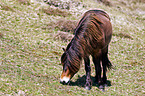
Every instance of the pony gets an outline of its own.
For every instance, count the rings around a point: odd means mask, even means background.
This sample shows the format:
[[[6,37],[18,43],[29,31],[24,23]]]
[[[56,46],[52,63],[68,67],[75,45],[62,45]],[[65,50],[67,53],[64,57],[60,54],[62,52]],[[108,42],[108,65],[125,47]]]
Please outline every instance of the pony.
[[[96,75],[95,78],[98,83],[100,89],[104,89],[105,84],[107,84],[107,78],[106,73],[107,69],[110,69],[112,65],[109,60],[108,57],[108,47],[111,40],[112,34],[112,26],[111,24],[109,15],[105,12],[101,10],[88,10],[83,16],[77,25],[74,35],[73,39],[71,40],[66,49],[64,49],[64,52],[61,57],[61,63],[63,66],[63,70],[60,79],[60,83],[64,84],[68,84],[73,76],[79,71],[81,62],[83,58],[85,64],[86,78],[85,88],[89,90],[91,89],[92,84],[91,75],[90,70],[91,72],[90,61],[89,57],[91,54],[95,67],[95,71]],[[103,70],[103,76],[101,79],[102,68]]]

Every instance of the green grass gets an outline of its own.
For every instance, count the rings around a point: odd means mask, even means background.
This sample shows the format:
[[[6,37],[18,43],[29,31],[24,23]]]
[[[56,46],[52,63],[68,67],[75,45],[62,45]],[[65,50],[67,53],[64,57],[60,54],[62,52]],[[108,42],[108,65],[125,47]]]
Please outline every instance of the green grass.
[[[0,95],[33,95],[31,96],[40,95],[50,95],[57,96],[72,95],[70,96],[79,95],[77,96],[84,95],[86,96],[91,95],[95,96],[96,95],[117,95],[130,96],[137,95],[141,96],[145,95],[145,64],[144,66],[145,58],[145,14],[144,7],[145,3],[131,3],[137,1],[131,0],[132,2],[125,0],[126,5],[122,5],[125,3],[120,3],[120,1],[114,0],[111,1],[112,5],[111,7],[100,4],[91,0],[91,2],[87,0],[80,0],[78,1],[85,5],[85,8],[81,5],[77,7],[71,7],[70,10],[65,10],[66,12],[69,11],[70,15],[65,17],[60,15],[47,15],[42,9],[50,8],[50,6],[42,2],[44,0],[38,0],[34,2],[30,2],[31,0],[26,1],[30,4],[20,3],[24,0],[1,0],[0,3]],[[109,51],[109,58],[113,65],[113,69],[109,70],[107,75],[108,79],[111,83],[111,86],[107,87],[105,92],[102,92],[95,86],[89,91],[82,87],[85,81],[85,73],[84,66],[82,63],[80,71],[72,78],[72,86],[59,84],[59,80],[62,70],[62,66],[60,63],[60,57],[63,52],[62,48],[67,46],[68,42],[57,39],[58,40],[54,39],[59,30],[55,29],[47,28],[50,23],[59,21],[60,20],[75,20],[79,21],[83,13],[90,9],[95,9],[97,8],[102,9],[106,11],[110,15],[113,28],[113,35],[112,40],[110,44]],[[93,63],[91,61],[92,69],[92,79],[95,74]]]

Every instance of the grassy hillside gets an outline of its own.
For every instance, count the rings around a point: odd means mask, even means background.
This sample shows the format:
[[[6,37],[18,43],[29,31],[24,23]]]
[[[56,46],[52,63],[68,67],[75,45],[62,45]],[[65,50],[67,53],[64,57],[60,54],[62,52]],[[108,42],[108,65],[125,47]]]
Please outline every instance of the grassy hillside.
[[[109,3],[105,3],[97,2],[97,0],[68,0],[60,2],[62,0],[49,0],[51,3],[46,0],[43,3],[43,0],[1,0],[0,3],[0,95],[33,95],[31,96],[39,95],[62,96],[66,95],[75,96],[86,95],[84,96],[93,95],[91,96],[100,95],[121,95],[125,96],[130,95],[138,95],[140,96],[145,95],[145,8],[145,4],[144,0],[108,0]],[[84,65],[82,64],[79,72],[73,77],[71,81],[71,85],[63,85],[59,83],[59,79],[62,71],[62,66],[60,63],[60,57],[63,52],[62,48],[66,47],[73,35],[73,30],[76,24],[79,20],[84,12],[90,9],[101,9],[106,11],[110,15],[113,28],[113,37],[109,49],[109,58],[113,65],[113,69],[109,70],[107,75],[110,86],[105,89],[105,92],[101,92],[94,83],[91,90],[89,91],[83,88],[85,81],[85,76]],[[91,61],[92,69],[92,79],[94,80],[95,73],[93,64]],[[56,1],[60,1],[58,5]]]

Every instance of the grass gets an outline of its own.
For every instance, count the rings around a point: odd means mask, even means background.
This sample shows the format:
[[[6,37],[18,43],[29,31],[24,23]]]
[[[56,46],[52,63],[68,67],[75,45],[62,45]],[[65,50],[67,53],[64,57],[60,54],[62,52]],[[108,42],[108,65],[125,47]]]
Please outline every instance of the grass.
[[[71,95],[71,96],[78,95],[76,96],[83,95],[119,95],[128,96],[137,95],[141,96],[145,95],[145,64],[144,66],[145,58],[145,22],[144,7],[145,3],[141,2],[131,3],[136,1],[134,0],[124,0],[124,3],[121,3],[120,0],[112,0],[111,2],[112,6],[105,6],[104,4],[95,2],[94,0],[89,1],[87,0],[78,0],[87,7],[80,6],[72,7],[67,11],[72,14],[68,16],[58,15],[49,15],[45,13],[42,9],[53,7],[42,2],[42,0],[38,0],[34,2],[27,0],[28,4],[22,3],[20,2],[25,0],[1,0],[0,3],[0,55],[0,95],[47,95],[58,96]],[[85,77],[84,65],[82,64],[79,72],[72,78],[71,85],[63,85],[59,83],[60,75],[62,71],[62,66],[60,63],[60,57],[63,52],[62,48],[67,46],[69,41],[64,41],[60,39],[55,39],[55,36],[59,34],[60,28],[48,28],[48,25],[52,22],[57,22],[61,20],[74,20],[78,21],[81,17],[83,13],[90,9],[94,9],[96,8],[103,9],[110,15],[113,28],[113,37],[109,49],[109,56],[110,60],[113,64],[113,69],[109,70],[107,76],[110,83],[110,86],[106,88],[106,92],[102,92],[94,85],[90,91],[86,90],[83,88]],[[92,69],[92,79],[95,75],[93,63],[91,61]]]

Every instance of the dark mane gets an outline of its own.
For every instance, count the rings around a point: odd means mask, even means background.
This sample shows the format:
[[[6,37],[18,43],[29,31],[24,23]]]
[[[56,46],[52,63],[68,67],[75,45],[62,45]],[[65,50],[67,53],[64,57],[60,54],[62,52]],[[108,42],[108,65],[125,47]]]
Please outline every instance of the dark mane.
[[[64,59],[66,65],[67,63],[66,67],[67,65],[71,71],[76,71],[76,70],[78,71],[80,67],[80,65],[82,58],[83,58],[87,55],[91,54],[94,52],[91,50],[98,48],[98,47],[102,48],[104,45],[104,36],[102,28],[99,26],[103,23],[102,22],[98,17],[97,14],[100,14],[108,18],[110,17],[104,12],[99,10],[91,10],[87,12],[86,12],[83,17],[79,22],[76,29],[74,38],[71,41],[68,45],[65,52],[62,56],[62,59]]]

